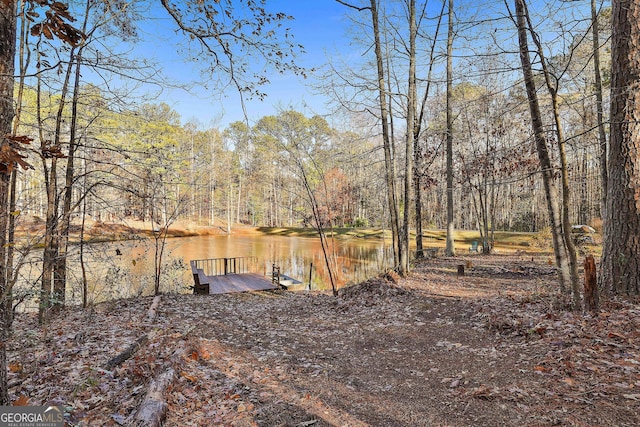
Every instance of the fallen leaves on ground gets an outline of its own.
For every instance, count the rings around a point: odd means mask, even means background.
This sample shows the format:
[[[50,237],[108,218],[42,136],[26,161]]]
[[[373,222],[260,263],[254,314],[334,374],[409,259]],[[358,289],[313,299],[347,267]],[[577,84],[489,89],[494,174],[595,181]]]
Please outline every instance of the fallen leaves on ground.
[[[457,276],[458,259],[440,258],[419,263],[410,278],[380,277],[341,291],[337,298],[325,293],[266,292],[212,296],[164,295],[154,322],[145,318],[152,298],[108,302],[86,311],[69,307],[43,327],[37,324],[35,315],[18,315],[8,347],[10,395],[16,403],[64,405],[70,425],[129,425],[153,378],[170,367],[177,373],[165,394],[169,409],[165,426],[331,426],[465,426],[640,425],[640,308],[628,301],[608,301],[597,317],[565,311],[564,299],[555,295],[553,270],[546,262],[505,256],[474,256],[465,276]],[[104,370],[105,363],[145,334],[150,338],[131,358],[111,370]]]

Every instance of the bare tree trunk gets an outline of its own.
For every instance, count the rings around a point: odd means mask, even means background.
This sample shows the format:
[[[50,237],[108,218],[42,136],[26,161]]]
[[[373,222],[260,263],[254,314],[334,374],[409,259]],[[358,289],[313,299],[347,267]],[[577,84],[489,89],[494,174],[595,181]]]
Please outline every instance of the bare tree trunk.
[[[8,226],[7,231],[5,273],[6,298],[5,303],[8,305],[7,310],[7,325],[10,327],[13,321],[12,290],[15,280],[13,279],[14,273],[14,265],[15,243],[15,230],[16,216],[12,212],[16,212],[17,170],[15,167],[11,173],[10,184]],[[30,56],[26,43],[28,32],[28,26],[23,24],[19,37],[19,76],[18,89],[15,101],[15,113],[12,126],[12,135],[16,136],[20,120],[22,102],[25,84],[26,67],[28,66]],[[22,21],[26,23],[26,1],[19,2],[20,8],[19,16]]]
[[[57,201],[56,197],[57,177],[57,156],[51,157],[51,165],[47,164],[47,156],[44,154],[48,148],[46,139],[43,132],[42,104],[41,100],[42,96],[42,86],[41,75],[38,73],[36,92],[36,111],[40,144],[41,160],[44,179],[46,199],[45,216],[45,228],[42,271],[39,310],[39,322],[43,323],[45,320],[51,305],[54,264],[57,254],[57,250],[55,246],[54,231],[55,233],[57,218]]]
[[[488,184],[488,180],[486,176],[486,168],[483,173],[482,180],[482,185],[480,189],[480,210],[482,222],[482,252],[485,254],[489,254],[491,250],[489,239],[489,230],[490,226],[489,221],[489,205]]]
[[[59,253],[61,235],[60,233],[59,202],[57,191],[58,178],[57,161],[61,154],[60,150],[63,115],[69,88],[69,82],[73,65],[71,60],[67,67],[58,105],[53,145],[49,146],[49,142],[42,134],[42,126],[39,126],[40,130],[41,152],[46,187],[47,201],[45,236],[45,244],[43,258],[43,271],[41,285],[39,320],[44,322],[48,310],[53,306],[63,305],[65,297],[65,278],[59,275],[65,270],[61,269]],[[38,113],[38,122],[42,124],[41,111],[42,105],[40,101],[41,91],[41,81],[38,77]],[[47,158],[51,158],[50,168],[46,167]]]
[[[553,166],[551,162],[541,115],[530,58],[527,38],[526,5],[524,0],[515,0],[516,12],[516,23],[518,30],[520,56],[531,116],[532,128],[542,172],[543,181],[552,232],[552,238],[561,291],[565,292],[570,274],[566,251],[563,240],[562,222],[558,202],[558,194],[553,175]]]
[[[65,227],[65,212],[59,212],[60,204],[58,194],[57,185],[52,185],[48,193],[52,197],[53,203],[51,203],[52,209],[49,213],[52,218],[52,224],[56,224],[52,227],[53,247],[55,247],[55,254],[52,260],[53,272],[53,291],[54,301],[53,305],[58,307],[64,305],[66,294],[66,257],[64,237],[66,233],[64,229]],[[54,145],[58,151],[61,149],[62,129],[64,110],[66,104],[69,91],[69,84],[71,79],[74,62],[70,59],[67,69],[61,95],[58,112],[56,118],[56,125],[54,137]],[[52,167],[51,172],[57,175],[57,168]],[[72,58],[75,48],[71,48],[70,58]],[[71,159],[71,170],[73,170],[73,159]],[[57,184],[57,178],[54,182]]]
[[[229,180],[228,186],[228,190],[226,199],[227,203],[227,207],[226,211],[227,215],[227,228],[226,230],[227,234],[231,234],[232,208],[233,204],[232,197],[232,188],[231,183]]]
[[[607,141],[604,123],[602,81],[600,67],[600,58],[599,51],[600,47],[599,34],[599,24],[596,4],[596,0],[591,0],[592,26],[593,50],[594,74],[595,81],[596,103],[597,114],[598,136],[600,149],[601,189],[601,218],[605,218],[605,212],[607,195],[608,177],[607,154]]]
[[[491,190],[491,199],[489,207],[490,211],[490,219],[491,225],[489,242],[490,248],[490,253],[493,249],[495,242],[496,216],[496,200],[497,196],[496,183],[496,179],[495,174],[492,175]]]
[[[387,49],[385,57],[387,76],[387,94],[389,94],[387,101],[388,125],[389,135],[388,140],[390,141],[389,148],[389,155],[390,161],[388,170],[392,171],[395,200],[395,207],[397,218],[395,222],[397,233],[394,235],[392,231],[393,249],[394,247],[395,266],[399,267],[402,257],[403,246],[401,241],[402,239],[402,232],[400,220],[399,201],[400,196],[397,188],[396,173],[397,168],[396,163],[396,144],[394,117],[393,110],[394,100],[391,94],[394,93],[391,82],[391,59],[388,51],[389,41],[389,31],[383,28],[383,33],[385,36],[385,46]],[[393,224],[392,229],[393,232]]]
[[[0,5],[0,145],[3,149],[10,142],[5,138],[12,133],[12,120],[14,116],[13,104],[15,47],[16,33],[16,1],[2,1]],[[10,188],[10,177],[12,165],[5,163],[0,163],[0,311],[0,405],[9,405],[7,374],[6,344],[9,334],[10,325],[9,316],[10,304],[6,304],[9,283],[7,282],[8,274],[5,263],[8,221],[11,214],[8,208],[8,200]]]
[[[81,224],[79,240],[79,261],[81,269],[82,285],[82,304],[83,308],[88,308],[88,283],[87,274],[84,256],[84,250],[85,246],[84,241],[84,236],[86,219],[87,203],[87,196],[82,201],[82,207]],[[84,161],[83,182],[83,192],[87,192],[87,170],[86,161]],[[86,146],[85,151],[86,153]]]
[[[430,53],[429,67],[427,77],[427,84],[423,96],[419,114],[415,121],[414,142],[414,184],[416,234],[416,243],[417,257],[423,257],[422,224],[423,220],[422,215],[422,193],[421,188],[422,182],[421,177],[424,172],[424,154],[421,149],[420,138],[426,106],[431,84],[431,79],[434,61],[434,56],[436,44],[440,30],[441,23],[446,3],[447,2],[443,2],[442,7],[437,24]]]
[[[60,204],[57,189],[58,179],[57,160],[62,157],[61,143],[63,116],[69,90],[69,85],[74,62],[70,60],[67,66],[58,103],[58,108],[55,118],[55,129],[52,143],[45,137],[42,130],[43,126],[41,97],[42,89],[40,74],[38,74],[37,91],[37,114],[40,142],[40,146],[47,198],[47,205],[45,235],[45,245],[43,253],[43,272],[41,282],[41,289],[39,315],[39,320],[43,322],[50,307],[64,305],[66,284],[65,269],[64,261],[60,261],[66,254],[61,257],[59,251],[62,237],[61,232],[59,212]],[[51,165],[47,166],[47,159],[51,159]],[[74,48],[72,47],[70,56],[73,57]]]
[[[388,120],[389,115],[387,105],[385,82],[385,75],[380,37],[378,9],[377,8],[377,0],[370,0],[373,29],[374,34],[377,69],[380,112],[380,118],[382,126],[383,145],[385,158],[385,163],[387,195],[391,222],[391,228],[394,244],[394,264],[398,266],[400,262],[399,255],[399,218],[397,206],[397,193],[395,180],[396,176],[393,164],[392,147],[393,142],[390,137],[390,132]]]
[[[77,136],[78,105],[80,93],[80,84],[82,56],[84,46],[80,46],[76,52],[76,48],[71,48],[69,59],[71,65],[75,61],[75,71],[71,110],[71,118],[65,180],[65,185],[63,202],[59,232],[60,236],[59,250],[56,265],[56,272],[58,280],[57,285],[53,287],[56,294],[63,295],[62,300],[64,302],[66,290],[67,255],[69,239],[71,215],[73,210],[72,205],[73,190],[75,175],[75,159],[76,151],[78,147]],[[90,10],[91,1],[87,0],[85,10],[85,14],[82,32],[86,33],[88,18]]]
[[[335,255],[334,251],[330,249],[326,234],[324,230],[317,200],[311,189],[309,180],[306,172],[304,168],[304,164],[300,161],[296,160],[297,166],[299,167],[303,180],[303,184],[307,193],[312,209],[313,215],[319,235],[324,258],[332,289],[333,296],[338,296],[338,290],[334,279]],[[328,190],[325,182],[325,193],[328,193]],[[330,211],[327,216],[331,218]],[[330,226],[333,230],[333,225]]]
[[[416,16],[416,9],[415,0],[409,0],[409,65],[406,131],[407,132],[405,144],[405,177],[403,222],[401,244],[399,274],[404,275],[408,274],[409,270],[409,227],[411,193],[413,174],[413,146],[415,138],[414,132],[416,131],[415,124],[417,107],[416,78],[416,35],[417,31]]]
[[[637,23],[640,18],[640,0],[612,0],[613,31],[612,36],[612,61],[610,147],[608,162],[609,166],[607,204],[605,211],[605,234],[600,272],[601,286],[604,292],[621,295],[638,295],[640,291],[640,214],[640,130],[640,82],[640,28]]]
[[[547,65],[547,61],[544,54],[541,42],[534,28],[529,19],[526,3],[524,1],[524,10],[525,16],[529,25],[529,30],[536,45],[542,67],[546,85],[552,100],[552,108],[555,125],[560,163],[562,197],[561,212],[562,230],[561,242],[569,264],[569,272],[570,284],[573,297],[573,304],[574,310],[580,310],[581,306],[581,299],[577,257],[571,234],[571,227],[569,211],[570,199],[570,192],[566,151],[566,147],[563,130],[560,118],[560,112],[558,94],[558,82],[556,78],[552,83],[552,77]]]
[[[164,239],[166,232],[162,227],[159,231],[154,233],[155,240],[154,263],[154,295],[160,295],[160,282],[162,271],[162,262],[164,247]]]
[[[210,175],[210,183],[209,181],[210,189],[210,220],[211,226],[214,226],[215,218],[214,206],[215,190],[215,173],[212,172]],[[216,162],[215,161],[214,139],[210,137],[210,166],[212,170]]]
[[[5,264],[8,218],[10,214],[7,201],[10,183],[10,174],[6,165],[2,163],[0,173],[0,297],[0,405],[9,405],[7,378],[7,368],[6,345],[9,335],[11,324],[10,318],[12,309],[11,299],[9,299],[10,287],[7,278],[10,271],[6,271]],[[8,94],[12,94],[12,84],[6,92],[5,87],[1,87],[0,94],[1,100],[0,115],[2,136],[4,145],[4,135],[8,135],[10,130],[11,121],[6,119],[12,117],[12,102],[4,102],[5,97],[12,99]],[[0,25],[4,34],[6,25],[11,23],[5,14],[11,13],[2,9],[11,9],[11,7],[0,6]],[[13,72],[7,73],[5,58],[1,58],[0,69],[0,86],[4,85],[5,76],[13,76]],[[1,34],[0,47],[5,48],[4,40],[7,35]],[[11,28],[7,28],[8,32],[11,32]]]
[[[446,144],[446,154],[447,216],[446,249],[446,256],[455,256],[455,248],[454,235],[455,231],[454,218],[453,183],[453,124],[452,101],[452,56],[453,34],[453,0],[449,0],[448,19],[447,54],[447,73],[446,106],[447,137]]]
[[[414,173],[414,209],[415,229],[416,235],[415,239],[416,243],[416,258],[420,258],[424,257],[424,250],[422,234],[423,234],[422,221],[423,221],[422,214],[422,201],[421,180],[418,173]],[[420,166],[420,162],[415,164],[417,170]]]
[[[240,175],[239,178],[238,190],[237,199],[236,218],[236,222],[238,225],[241,221],[240,210],[241,212],[241,205],[242,185],[242,175]]]
[[[15,237],[16,211],[16,195],[17,169],[13,168],[10,176],[8,210],[8,223],[6,229],[6,239],[3,245],[6,246],[6,257],[4,256],[0,259],[4,259],[4,284],[3,282],[4,290],[1,294],[3,303],[6,304],[6,326],[10,328],[13,322],[13,286],[15,281],[13,278],[14,272]],[[0,203],[4,203],[3,199]],[[0,229],[4,228],[0,225]]]
[[[574,310],[581,310],[581,297],[577,257],[575,247],[571,233],[572,231],[569,212],[570,194],[568,172],[564,138],[561,128],[557,97],[557,93],[554,92],[553,100],[554,106],[554,114],[556,121],[556,127],[558,138],[558,145],[560,154],[561,166],[562,194],[562,239],[564,243],[565,251],[568,257],[570,285],[572,292]]]

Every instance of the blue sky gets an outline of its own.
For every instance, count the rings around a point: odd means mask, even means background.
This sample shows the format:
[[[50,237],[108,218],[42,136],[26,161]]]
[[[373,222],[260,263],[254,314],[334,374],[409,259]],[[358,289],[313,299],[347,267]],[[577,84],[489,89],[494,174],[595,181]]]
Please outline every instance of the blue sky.
[[[271,0],[266,3],[270,11],[281,11],[293,16],[295,20],[287,22],[296,41],[305,47],[306,53],[297,59],[298,64],[307,68],[320,67],[327,61],[327,55],[335,55],[336,51],[348,48],[349,40],[345,35],[346,22],[344,17],[347,9],[333,0]],[[179,89],[165,89],[155,102],[165,102],[180,114],[183,123],[195,120],[205,127],[224,127],[231,122],[244,119],[238,93],[231,88],[223,95],[196,87],[189,93]],[[281,75],[274,73],[270,78],[271,83],[263,88],[268,95],[264,102],[256,99],[245,102],[250,125],[265,115],[276,114],[281,109],[291,107],[308,115],[326,113],[326,98],[311,88],[312,78],[305,79],[292,75]],[[164,40],[158,39],[147,49],[147,54],[161,63],[165,73],[178,83],[201,82],[203,78],[195,65],[185,61],[176,53],[179,37],[169,36]],[[171,22],[166,18],[155,23],[155,29],[171,27]],[[148,32],[155,32],[153,28],[149,28]],[[164,34],[174,34],[166,30]]]
[[[322,67],[330,57],[339,58],[351,65],[356,64],[364,53],[362,46],[351,46],[353,29],[347,16],[356,12],[332,0],[266,0],[267,7],[270,12],[283,12],[296,18],[287,22],[296,41],[305,47],[306,53],[298,57],[296,63],[307,68]],[[216,127],[223,128],[233,121],[244,120],[239,95],[233,87],[224,93],[196,86],[189,93],[184,90],[174,89],[167,86],[153,102],[165,102],[180,114],[183,123],[195,121],[205,128]],[[176,33],[174,24],[163,9],[152,9],[143,35],[143,55],[162,64],[165,73],[177,84],[206,83],[208,78],[200,73],[197,64],[188,61],[176,51],[187,47],[183,36]],[[269,95],[262,101],[255,99],[246,102],[249,123],[253,124],[265,115],[277,114],[282,109],[293,108],[307,115],[331,113],[326,105],[327,97],[313,89],[315,83],[312,75],[308,80],[292,75],[281,75],[275,72],[269,76],[271,83],[262,88]],[[468,55],[467,61],[473,62],[473,48],[482,43],[481,51],[494,43],[496,50],[514,48],[515,32],[511,20],[505,19],[506,11],[504,3],[484,0],[477,2],[466,0],[457,5],[458,20],[471,19],[473,23],[478,15],[491,18],[502,17],[502,21],[488,22],[486,27],[463,25],[471,33],[462,35],[471,38],[472,43],[463,38],[455,40],[455,48],[460,56]],[[537,22],[547,22],[552,9],[556,19],[561,19],[564,7],[574,8],[578,5],[588,9],[588,2],[566,2],[562,0],[531,0],[530,10],[535,18],[538,11],[545,18],[537,17]],[[428,2],[429,16],[434,18],[439,13],[442,2]],[[424,21],[425,31],[431,32],[435,31],[435,20]],[[440,39],[446,36],[446,27],[442,27]],[[421,62],[419,72],[426,72],[425,65]],[[155,8],[161,7],[155,2],[150,2]],[[496,42],[490,37],[497,34]],[[157,92],[157,87],[150,89]]]

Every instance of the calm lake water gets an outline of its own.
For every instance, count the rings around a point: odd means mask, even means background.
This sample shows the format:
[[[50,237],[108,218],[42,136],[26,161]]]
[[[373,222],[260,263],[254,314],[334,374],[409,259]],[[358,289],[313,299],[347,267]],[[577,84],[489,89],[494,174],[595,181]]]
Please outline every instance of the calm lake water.
[[[189,260],[234,257],[257,257],[261,273],[270,274],[272,263],[280,266],[282,273],[307,283],[311,274],[311,289],[330,289],[331,287],[319,238],[275,236],[199,236],[168,239],[165,251],[161,292],[192,292],[188,287],[194,285],[189,264]],[[89,301],[96,302],[139,295],[153,294],[155,248],[153,239],[142,239],[131,241],[85,244],[83,257],[89,289]],[[331,240],[335,262],[334,277],[338,287],[360,282],[376,275],[392,264],[392,253],[388,244],[380,240],[360,240]],[[70,252],[67,301],[82,302],[82,279],[79,248],[75,247]],[[26,264],[22,271],[22,281],[15,289],[20,292],[29,291],[35,294],[39,288],[38,277],[42,269],[35,254],[31,263]],[[38,306],[34,299],[29,298],[21,309],[29,311]]]
[[[272,264],[280,265],[282,273],[307,283],[311,269],[312,289],[330,289],[330,282],[319,238],[311,238],[276,236],[231,236],[204,236],[170,239],[168,246],[173,257],[178,257],[187,262],[193,259],[200,259],[253,256],[257,258],[262,267],[260,271],[270,273]],[[337,285],[341,287],[351,282],[356,283],[376,275],[387,266],[392,255],[388,246],[381,240],[369,241],[353,240],[330,240],[336,264],[334,275]]]

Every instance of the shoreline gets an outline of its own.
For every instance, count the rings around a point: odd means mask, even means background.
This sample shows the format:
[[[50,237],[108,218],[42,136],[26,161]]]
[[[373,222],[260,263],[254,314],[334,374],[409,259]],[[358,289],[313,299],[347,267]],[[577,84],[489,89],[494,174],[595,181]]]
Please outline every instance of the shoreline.
[[[225,225],[201,225],[190,221],[180,220],[169,226],[167,237],[224,236],[262,235],[266,236],[319,237],[315,228],[251,226],[242,224],[234,224],[228,234]],[[129,220],[110,223],[99,221],[88,220],[85,224],[83,243],[100,243],[124,241],[145,238],[154,239],[153,225],[149,221]],[[524,255],[552,255],[551,236],[543,232],[535,233],[496,231],[493,254],[518,253]],[[327,237],[339,240],[391,240],[390,230],[377,228],[362,228],[336,227],[326,231]],[[30,244],[34,247],[41,247],[45,224],[41,218],[34,217],[20,220],[16,228],[16,240],[19,246]],[[457,255],[465,255],[473,243],[481,241],[480,232],[472,230],[457,230],[455,236]],[[423,232],[423,244],[425,248],[444,248],[446,230],[430,229]],[[70,243],[76,245],[80,243],[81,226],[77,222],[71,224]],[[598,234],[596,244],[582,245],[581,250],[586,253],[592,253],[599,256],[601,252],[601,239]],[[411,241],[414,242],[415,234],[411,232]]]

